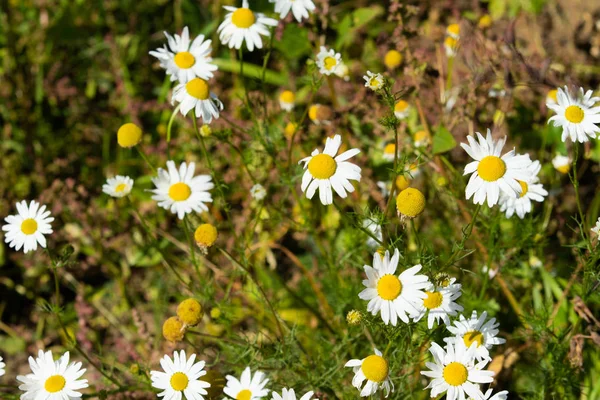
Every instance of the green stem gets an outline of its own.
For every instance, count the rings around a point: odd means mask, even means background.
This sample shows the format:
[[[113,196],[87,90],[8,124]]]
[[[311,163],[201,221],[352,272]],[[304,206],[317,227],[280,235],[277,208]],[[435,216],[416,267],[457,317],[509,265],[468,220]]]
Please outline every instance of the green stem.
[[[149,160],[145,154],[141,149],[139,145],[138,145],[134,147],[136,148],[136,149],[140,155],[146,163],[152,170],[156,175],[157,171],[155,167],[151,164]]]
[[[336,108],[338,107],[338,103],[337,98],[335,87],[333,80],[333,77],[330,75],[327,76],[327,81],[329,88],[333,107]]]

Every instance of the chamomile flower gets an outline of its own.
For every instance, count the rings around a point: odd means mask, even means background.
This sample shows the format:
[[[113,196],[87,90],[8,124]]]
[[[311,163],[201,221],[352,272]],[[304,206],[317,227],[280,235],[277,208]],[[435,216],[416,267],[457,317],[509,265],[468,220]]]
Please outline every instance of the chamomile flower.
[[[403,100],[399,100],[399,101],[395,103],[394,110],[395,117],[401,120],[407,118],[409,114],[410,108],[409,103]]]
[[[416,217],[424,211],[426,203],[425,197],[421,191],[415,188],[407,188],[401,191],[396,198],[396,206],[398,215],[401,217],[402,221]]]
[[[401,53],[398,51],[394,49],[387,51],[384,57],[384,65],[389,69],[394,69],[398,67],[402,62],[403,58]]]
[[[413,136],[413,141],[416,147],[425,147],[431,144],[432,138],[431,140],[431,135],[425,130],[418,130]]]
[[[279,393],[275,392],[271,392],[272,398],[271,400],[296,400],[296,395],[294,389],[291,389],[283,388],[281,395]],[[298,400],[312,400],[314,392],[310,391],[306,393]]]
[[[5,373],[5,368],[6,364],[3,361],[3,359],[0,355],[0,376],[3,376]]]
[[[497,337],[499,324],[497,323],[495,317],[486,322],[487,314],[485,311],[478,317],[477,311],[473,311],[471,316],[468,320],[461,314],[458,320],[454,321],[454,325],[447,325],[447,329],[456,336],[443,339],[449,344],[455,344],[460,343],[469,347],[474,346],[474,357],[478,360],[483,360],[490,359],[489,355],[489,351],[493,346],[505,343],[505,339]]]
[[[426,297],[424,290],[428,285],[428,279],[425,275],[417,274],[423,267],[419,264],[407,269],[396,275],[400,254],[397,248],[391,258],[388,250],[383,257],[375,251],[373,258],[373,266],[364,265],[367,279],[362,282],[366,288],[358,294],[359,298],[369,301],[367,311],[374,315],[380,313],[383,321],[386,325],[390,323],[395,327],[399,317],[404,323],[409,323],[409,317],[414,318],[419,315],[422,302]]]
[[[383,153],[383,157],[386,161],[390,162],[394,161],[395,157],[396,147],[395,143],[387,143],[384,148]]]
[[[270,3],[275,3],[275,7],[274,11],[280,14],[280,18],[283,19],[287,16],[291,9],[293,15],[298,22],[302,22],[302,19],[309,19],[309,13],[311,13],[316,9],[315,5],[312,0],[269,0]]]
[[[260,201],[264,199],[266,197],[267,193],[266,189],[261,185],[262,184],[257,183],[250,189],[250,193],[253,199]]]
[[[444,41],[444,46],[447,57],[453,57],[456,55],[458,47],[458,39],[455,38],[451,36],[447,36]]]
[[[569,138],[573,141],[586,142],[591,138],[595,138],[600,129],[596,124],[600,122],[600,107],[593,106],[598,99],[592,97],[592,91],[584,92],[581,87],[579,95],[575,97],[571,95],[566,85],[564,89],[558,87],[557,98],[557,104],[547,103],[547,107],[557,113],[549,119],[548,123],[552,122],[554,126],[562,127],[563,130],[561,138],[564,143]]]
[[[560,154],[556,154],[552,161],[553,167],[558,171],[563,174],[567,174],[569,172],[571,165],[571,160],[568,156],[564,156]]]
[[[436,397],[440,394],[446,392],[446,399],[450,400],[465,399],[465,394],[476,399],[480,399],[484,396],[479,388],[478,384],[483,383],[489,383],[493,381],[494,372],[483,370],[488,360],[476,364],[474,358],[475,346],[468,348],[460,341],[455,344],[448,343],[445,350],[436,343],[432,343],[430,350],[435,362],[427,362],[426,365],[431,371],[422,371],[421,374],[433,379],[425,389],[431,389],[430,397]]]
[[[246,367],[239,380],[235,377],[231,375],[226,375],[227,383],[223,391],[226,395],[234,399],[243,400],[254,400],[263,398],[269,394],[269,390],[264,388],[270,379],[266,379],[264,372],[256,371],[253,377],[249,367]]]
[[[477,131],[478,142],[471,136],[466,137],[470,145],[461,143],[461,147],[476,161],[467,164],[464,170],[464,175],[472,174],[466,188],[466,196],[467,200],[473,197],[474,204],[482,204],[487,200],[489,208],[498,203],[501,190],[509,196],[515,197],[521,193],[522,189],[518,181],[530,181],[531,173],[527,168],[531,162],[528,155],[515,155],[514,149],[501,156],[502,149],[506,141],[506,137],[496,141],[492,139],[491,133],[488,128],[486,139]]]
[[[342,61],[340,53],[336,53],[332,48],[328,50],[325,46],[320,46],[320,51],[317,55],[316,65],[319,67],[319,70],[322,74],[327,75],[335,74],[337,69]]]
[[[213,77],[213,71],[217,71],[218,67],[210,62],[213,62],[210,54],[212,50],[211,40],[205,40],[204,35],[200,35],[190,42],[188,26],[184,27],[181,37],[176,34],[172,36],[166,32],[164,32],[169,45],[148,53],[157,58],[160,62],[161,67],[164,68],[171,81],[177,80],[181,83],[185,83],[196,77],[207,80]]]
[[[2,226],[2,230],[5,231],[5,242],[9,244],[9,247],[13,248],[17,251],[23,248],[24,253],[37,250],[38,243],[42,248],[46,248],[46,239],[44,235],[53,233],[50,223],[55,220],[50,215],[50,211],[47,211],[45,205],[41,205],[35,201],[31,201],[27,206],[27,202],[24,200],[15,204],[19,214],[7,216],[5,219],[6,224]]]
[[[363,227],[373,234],[379,241],[379,242],[370,236],[367,240],[367,246],[374,248],[378,247],[380,242],[383,240],[382,233],[382,226],[375,220],[368,218],[362,222]]]
[[[58,361],[54,361],[52,351],[43,352],[39,350],[37,358],[29,357],[29,363],[32,373],[24,376],[20,375],[15,379],[22,383],[19,387],[20,390],[26,392],[19,397],[23,400],[41,400],[76,399],[82,396],[79,390],[87,388],[88,384],[86,379],[80,379],[87,370],[82,368],[82,362],[69,363],[69,352],[64,353]]]
[[[350,79],[350,71],[348,66],[342,61],[341,61],[335,71],[335,75],[341,78],[345,81],[348,82]]]
[[[457,23],[453,23],[448,26],[446,30],[446,34],[451,37],[455,39],[459,39],[460,37],[460,25]]]
[[[389,364],[378,349],[374,349],[375,354],[369,356],[363,359],[352,359],[345,364],[345,367],[352,367],[355,374],[351,384],[360,391],[360,397],[366,397],[373,395],[379,390],[385,390],[385,397],[388,397],[390,391],[394,392],[394,386],[389,377]],[[366,383],[363,386],[366,379]]]
[[[112,197],[120,198],[126,196],[131,192],[134,182],[130,177],[126,176],[117,175],[116,177],[108,178],[107,183],[102,186],[102,191],[106,194]]]
[[[208,393],[206,389],[210,387],[210,383],[198,379],[208,373],[204,370],[205,362],[203,361],[195,362],[196,354],[192,354],[188,359],[184,350],[179,352],[175,351],[172,360],[167,354],[159,361],[164,372],[158,371],[151,371],[150,375],[153,387],[163,391],[157,394],[165,400],[181,400],[182,397],[188,400],[203,400]]]
[[[268,18],[264,14],[252,12],[249,7],[248,0],[243,0],[242,7],[239,8],[230,6],[223,6],[229,12],[218,28],[219,37],[223,45],[227,45],[231,48],[240,49],[245,41],[249,51],[253,51],[255,47],[261,49],[263,45],[261,36],[271,36],[267,26],[277,26],[278,21],[272,18]]]
[[[324,124],[329,124],[331,121],[332,113],[331,109],[327,106],[319,104],[314,104],[309,107],[308,114],[310,120],[317,125]]]
[[[549,90],[546,96],[546,102],[547,106],[548,104],[557,105],[558,103],[557,95],[558,91],[558,89],[551,89],[553,90]]]
[[[502,193],[500,200],[501,211],[506,213],[506,217],[509,218],[516,213],[521,219],[532,210],[532,201],[543,202],[548,193],[539,182],[537,175],[542,167],[539,161],[534,161],[527,167],[531,174],[531,177],[529,181],[518,181],[522,189],[520,194],[516,196],[510,196]]]
[[[594,227],[592,229],[591,227],[591,232],[595,233],[596,235],[600,235],[600,218],[598,218]]]
[[[384,80],[383,76],[379,73],[374,74],[373,72],[369,71],[367,71],[367,75],[363,76],[363,78],[365,81],[365,86],[374,91],[378,91],[382,88],[384,84]]]
[[[485,14],[481,16],[478,21],[478,27],[483,30],[484,30],[490,27],[491,26],[493,21],[491,16],[489,14]]]
[[[178,171],[173,161],[167,161],[167,170],[159,168],[157,177],[151,179],[156,187],[152,192],[154,195],[152,199],[158,201],[159,206],[170,211],[175,214],[181,219],[187,214],[193,211],[201,213],[209,210],[205,203],[213,202],[209,190],[215,186],[210,175],[199,175],[194,177],[195,167],[195,163],[181,163]]]
[[[441,319],[446,325],[450,324],[450,316],[454,317],[465,309],[455,301],[461,296],[461,284],[453,284],[445,287],[441,286],[437,286],[430,284],[425,290],[426,298],[422,300],[421,313],[413,320],[418,321],[426,314],[428,315],[428,329],[432,329],[435,321],[439,324]]]
[[[223,110],[223,104],[214,93],[210,92],[208,82],[200,78],[194,78],[185,84],[181,83],[176,86],[173,91],[171,103],[175,105],[175,102],[180,103],[180,110],[183,116],[187,115],[189,111],[194,110],[196,118],[202,118],[205,124],[211,123],[213,118],[218,119],[220,110]]]
[[[299,161],[299,163],[304,163],[305,172],[302,179],[301,189],[306,195],[311,200],[318,188],[321,204],[328,205],[333,203],[333,197],[332,188],[341,198],[346,198],[348,193],[354,192],[354,188],[350,181],[351,180],[361,181],[361,168],[347,161],[349,159],[361,151],[358,149],[351,149],[335,157],[341,145],[341,135],[336,135],[332,138],[327,138],[323,154],[317,148],[312,152],[310,156]]]
[[[286,90],[280,94],[279,99],[279,103],[281,108],[286,111],[292,111],[295,106],[295,95],[292,91]]]

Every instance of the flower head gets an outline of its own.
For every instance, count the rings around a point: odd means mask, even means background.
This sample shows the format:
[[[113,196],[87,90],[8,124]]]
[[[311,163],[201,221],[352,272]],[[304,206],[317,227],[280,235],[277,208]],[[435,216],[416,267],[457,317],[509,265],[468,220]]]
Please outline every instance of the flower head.
[[[425,290],[426,298],[422,300],[421,313],[414,321],[419,321],[423,315],[428,314],[428,328],[432,329],[435,322],[440,323],[440,320],[446,324],[450,324],[450,316],[455,317],[458,313],[463,311],[463,307],[455,302],[461,295],[461,284],[454,284],[446,286],[441,286],[430,284]]]
[[[376,91],[380,90],[383,86],[385,81],[384,80],[383,76],[379,73],[374,74],[370,71],[367,71],[367,75],[363,76],[363,78],[365,81],[365,86],[374,91]]]
[[[468,320],[461,314],[458,321],[454,321],[454,325],[447,325],[447,329],[455,336],[443,339],[448,343],[454,343],[461,342],[468,347],[474,346],[474,357],[478,360],[490,359],[489,354],[489,350],[495,345],[505,343],[505,339],[497,337],[499,324],[497,323],[495,317],[486,322],[487,314],[485,311],[478,317],[477,311],[473,311],[471,316]]]
[[[507,218],[510,218],[515,212],[522,220],[527,213],[532,211],[532,201],[543,202],[548,193],[539,182],[539,180],[537,176],[541,168],[539,161],[533,161],[527,168],[531,174],[529,181],[518,181],[522,189],[521,193],[517,196],[510,196],[503,193],[501,194],[500,201],[501,211],[505,212]]]
[[[135,146],[141,141],[142,135],[142,131],[136,124],[132,123],[126,123],[120,127],[117,133],[117,138],[119,146],[126,148],[130,148]]]
[[[458,39],[455,38],[451,36],[447,36],[444,41],[444,46],[447,57],[453,57],[456,55],[459,43]]]
[[[401,64],[403,59],[402,54],[398,51],[394,49],[387,51],[384,57],[384,64],[387,68],[391,69],[395,69],[396,68]]]
[[[592,97],[592,90],[585,92],[581,87],[578,96],[572,96],[567,87],[565,85],[564,90],[558,87],[557,98],[557,104],[547,102],[547,107],[557,113],[549,119],[548,123],[552,122],[554,126],[560,126],[563,130],[561,138],[564,143],[569,138],[573,141],[586,142],[591,138],[595,138],[600,129],[596,124],[600,123],[600,107],[594,107],[594,105],[600,98],[596,97]]]
[[[260,184],[258,183],[254,185],[253,185],[251,189],[250,188],[250,193],[253,199],[258,200],[256,201],[261,201],[266,197],[267,193],[266,189]]]
[[[264,388],[270,379],[266,379],[264,372],[256,371],[253,378],[250,368],[246,366],[239,380],[235,377],[231,375],[226,375],[227,383],[223,391],[228,396],[237,400],[255,400],[260,399],[268,395],[269,390]]]
[[[184,336],[186,329],[185,325],[178,317],[174,316],[169,318],[163,323],[162,330],[163,337],[168,341],[173,342],[178,342],[182,340]]]
[[[322,74],[327,75],[335,74],[337,69],[342,61],[340,53],[336,53],[332,48],[328,50],[325,46],[320,46],[320,51],[317,55],[316,65],[319,67],[319,70]]]
[[[399,193],[396,199],[396,205],[397,211],[399,216],[402,216],[402,218],[413,218],[421,214],[424,210],[426,202],[425,197],[421,191],[415,188],[407,188]]]
[[[379,390],[385,390],[385,398],[389,395],[390,391],[394,392],[394,387],[389,377],[389,365],[387,361],[379,350],[374,349],[374,354],[362,359],[352,359],[345,364],[345,367],[352,367],[355,375],[352,381],[352,385],[358,389],[361,397],[367,397],[373,395]],[[363,387],[365,380],[366,382]]]
[[[451,37],[455,39],[459,39],[460,37],[460,25],[457,23],[453,23],[448,26],[446,30],[446,34]]]
[[[107,183],[102,186],[102,191],[106,194],[112,197],[120,198],[126,196],[131,192],[134,182],[130,177],[117,175],[116,177],[108,178]]]
[[[218,119],[221,111],[223,108],[223,104],[214,93],[210,92],[209,85],[207,81],[201,78],[194,78],[186,83],[180,83],[174,88],[171,101],[171,104],[180,103],[180,110],[183,116],[187,115],[189,111],[194,110],[196,118],[202,118],[205,124],[210,124],[214,118]]]
[[[312,0],[269,0],[270,3],[275,3],[275,7],[274,11],[280,14],[280,18],[284,19],[289,13],[291,10],[293,15],[298,22],[302,22],[302,19],[308,19],[310,13],[314,11],[316,7]]]
[[[203,400],[208,393],[206,389],[210,387],[211,383],[198,379],[208,373],[204,370],[205,362],[203,361],[195,362],[196,354],[192,354],[188,359],[184,350],[174,352],[172,360],[167,354],[160,361],[163,371],[151,371],[150,375],[153,387],[163,391],[158,393],[158,397],[164,397],[164,400],[181,400],[183,396],[187,400]]]
[[[263,14],[252,11],[249,7],[248,0],[243,0],[242,7],[223,6],[229,12],[218,28],[219,37],[223,45],[227,45],[231,48],[240,49],[244,41],[249,51],[253,51],[255,47],[261,49],[263,45],[261,36],[271,36],[267,26],[277,26],[278,21],[267,17]]]
[[[37,250],[38,243],[42,248],[46,248],[46,239],[44,235],[53,233],[50,223],[54,220],[50,212],[46,210],[46,205],[41,205],[35,201],[31,201],[29,204],[24,200],[15,204],[19,214],[7,216],[5,219],[6,224],[2,226],[2,230],[5,231],[5,242],[9,244],[9,247],[13,248],[17,251],[23,248],[24,253]]]
[[[201,304],[196,300],[192,298],[188,298],[179,304],[177,308],[177,315],[179,319],[183,323],[188,326],[194,326],[199,323],[203,316],[203,310]]]
[[[409,113],[410,107],[408,103],[404,100],[399,100],[399,101],[395,103],[394,110],[395,117],[402,120],[407,118]]]
[[[552,161],[553,167],[558,171],[563,174],[567,174],[569,172],[571,165],[571,161],[570,157],[561,155],[562,154],[556,154]]]
[[[290,111],[295,107],[295,95],[291,90],[286,90],[281,93],[279,97],[279,101],[280,107],[284,110],[289,112]]]
[[[194,239],[199,248],[201,249],[204,254],[207,254],[209,248],[213,246],[216,241],[218,237],[218,232],[216,227],[211,224],[201,224],[195,231],[194,235]]]
[[[590,229],[592,230],[591,231],[597,235],[600,235],[600,218],[598,218],[594,227]]]

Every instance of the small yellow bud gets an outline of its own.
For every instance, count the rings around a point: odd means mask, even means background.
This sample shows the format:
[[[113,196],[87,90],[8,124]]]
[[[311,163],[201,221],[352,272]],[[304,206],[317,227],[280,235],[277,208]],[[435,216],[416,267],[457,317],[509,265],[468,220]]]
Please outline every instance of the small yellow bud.
[[[478,23],[478,27],[481,29],[486,29],[490,27],[492,23],[492,19],[490,15],[489,14],[485,14],[479,19]]]
[[[406,189],[410,186],[410,179],[402,175],[400,175],[396,178],[395,182],[398,192],[401,192]]]
[[[214,319],[218,319],[221,315],[221,311],[219,308],[215,307],[211,309],[210,314],[211,318]]]
[[[400,65],[402,63],[403,59],[401,53],[396,50],[390,50],[385,54],[384,59],[384,63],[386,67],[390,69],[394,69]]]
[[[213,225],[209,224],[201,224],[196,230],[194,234],[194,238],[196,243],[200,248],[203,252],[207,252],[208,248],[212,247],[217,239],[218,235],[218,231]]]
[[[349,325],[353,325],[354,326],[360,324],[362,320],[362,315],[360,311],[356,310],[352,310],[350,311],[349,311],[346,318]]]
[[[204,125],[201,126],[200,131],[200,135],[203,137],[208,137],[212,135],[212,130],[209,125],[204,124]]]
[[[298,124],[296,123],[290,122],[289,121],[284,130],[284,134],[287,139],[290,140],[291,140],[298,127]]]
[[[177,315],[181,321],[185,324],[190,326],[194,326],[198,324],[202,318],[203,314],[202,307],[198,301],[192,298],[189,298],[180,303],[177,308]]]
[[[141,140],[142,134],[142,130],[136,125],[132,123],[126,123],[120,127],[117,133],[117,137],[118,143],[121,147],[125,148],[129,148],[133,147],[138,144]]]
[[[423,194],[418,189],[414,188],[407,188],[398,195],[396,199],[396,205],[398,213],[404,217],[413,218],[417,216],[423,212],[425,207],[425,198]]]
[[[162,329],[163,337],[167,340],[171,342],[177,342],[182,340],[184,336],[185,332],[185,327],[182,321],[177,317],[169,317],[164,323]]]

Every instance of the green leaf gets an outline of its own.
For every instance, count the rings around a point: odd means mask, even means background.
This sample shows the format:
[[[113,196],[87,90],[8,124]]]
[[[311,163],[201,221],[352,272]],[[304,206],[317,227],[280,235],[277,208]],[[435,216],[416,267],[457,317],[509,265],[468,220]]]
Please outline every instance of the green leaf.
[[[289,59],[298,59],[306,55],[310,55],[312,52],[311,43],[308,37],[308,30],[301,28],[295,24],[287,24],[284,31],[281,41],[275,41],[274,47],[281,52],[282,55]]]
[[[452,150],[458,144],[450,132],[444,127],[440,127],[437,131],[433,137],[433,154],[438,154],[446,152]]]
[[[213,59],[213,63],[219,67],[219,69],[224,71],[239,74],[240,70],[240,64],[237,60],[217,58],[219,59]],[[288,79],[283,74],[267,69],[265,72],[265,81],[266,83],[278,86],[283,86],[288,83]],[[243,71],[244,76],[260,80],[262,80],[262,66],[257,65],[244,62]]]

